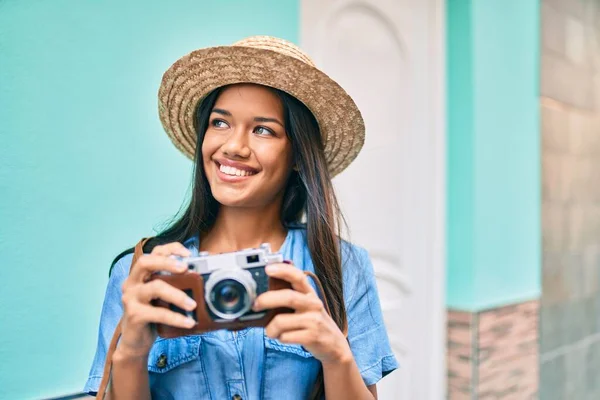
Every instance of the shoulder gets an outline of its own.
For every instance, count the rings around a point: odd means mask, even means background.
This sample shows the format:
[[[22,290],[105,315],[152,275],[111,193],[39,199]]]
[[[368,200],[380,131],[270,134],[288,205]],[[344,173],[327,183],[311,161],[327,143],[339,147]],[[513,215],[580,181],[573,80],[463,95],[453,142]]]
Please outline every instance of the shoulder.
[[[109,274],[109,280],[123,280],[129,273],[133,259],[133,252],[119,255],[113,262]]]
[[[341,240],[340,248],[341,252],[342,270],[352,272],[364,271],[372,269],[368,251],[364,248],[356,244],[354,244],[345,240]]]
[[[352,297],[351,295],[359,291],[366,290],[367,287],[372,285],[374,280],[374,272],[371,260],[368,251],[364,248],[355,244],[342,240],[341,245],[341,251],[342,273],[344,289],[348,299]]]
[[[348,314],[350,318],[355,317],[364,313],[370,313],[369,308],[364,305],[359,305],[366,299],[366,304],[375,305],[374,299],[377,295],[377,288],[374,270],[368,251],[364,248],[343,240],[341,246],[342,263],[343,291]]]

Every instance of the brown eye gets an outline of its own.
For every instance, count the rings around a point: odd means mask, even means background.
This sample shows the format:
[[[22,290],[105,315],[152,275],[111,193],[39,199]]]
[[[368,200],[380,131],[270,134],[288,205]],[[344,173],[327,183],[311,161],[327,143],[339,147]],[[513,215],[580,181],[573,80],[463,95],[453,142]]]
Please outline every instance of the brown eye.
[[[268,128],[261,126],[259,126],[255,128],[254,133],[258,134],[260,136],[272,136],[274,135],[273,131]]]
[[[230,126],[224,120],[218,119],[213,119],[211,122],[211,126],[215,127],[216,128],[226,128]]]

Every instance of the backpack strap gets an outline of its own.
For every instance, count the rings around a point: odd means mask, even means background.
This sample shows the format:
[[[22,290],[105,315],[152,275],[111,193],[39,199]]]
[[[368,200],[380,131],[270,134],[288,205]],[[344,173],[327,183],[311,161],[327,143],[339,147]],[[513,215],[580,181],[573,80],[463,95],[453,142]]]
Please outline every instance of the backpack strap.
[[[108,386],[111,380],[112,366],[112,360],[113,354],[117,347],[117,345],[121,335],[121,329],[122,317],[116,327],[111,341],[107,353],[100,386],[96,395],[96,400],[104,400]],[[143,254],[143,247],[150,238],[143,238],[136,244],[130,270],[130,274],[137,261]]]

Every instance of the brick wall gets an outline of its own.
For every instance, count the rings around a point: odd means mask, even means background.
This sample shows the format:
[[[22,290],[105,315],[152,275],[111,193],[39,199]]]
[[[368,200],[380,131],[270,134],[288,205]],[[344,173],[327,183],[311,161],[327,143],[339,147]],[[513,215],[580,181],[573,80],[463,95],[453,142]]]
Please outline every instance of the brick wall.
[[[538,301],[506,306],[475,313],[449,310],[448,315],[448,398],[452,400],[532,400],[537,398],[538,386]]]
[[[474,343],[476,339],[473,329],[475,322],[475,314],[468,312],[449,310],[447,317],[448,328],[447,343],[447,355],[448,388],[447,387],[448,398],[454,400],[470,400],[471,396],[474,378],[474,371],[472,363],[475,357],[475,352]]]
[[[542,140],[542,182],[543,277],[540,319],[540,399],[600,399],[600,121],[600,0],[542,0],[541,96]]]

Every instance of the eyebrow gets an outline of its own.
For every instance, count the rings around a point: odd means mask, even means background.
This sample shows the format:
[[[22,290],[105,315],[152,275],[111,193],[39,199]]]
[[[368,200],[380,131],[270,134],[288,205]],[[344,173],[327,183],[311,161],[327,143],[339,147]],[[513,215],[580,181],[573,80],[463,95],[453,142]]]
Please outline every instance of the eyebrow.
[[[261,117],[255,117],[254,120],[256,122],[269,122],[276,123],[285,128],[282,122],[281,122],[277,119],[273,118]],[[223,115],[231,117],[232,116],[231,112],[228,111],[223,109],[217,108],[213,108],[212,112]]]
[[[277,119],[273,118],[259,117],[255,117],[254,120],[256,122],[271,122],[276,123],[283,127],[285,126]]]
[[[232,116],[232,115],[229,111],[222,109],[217,108],[213,108],[212,112],[227,116]]]

